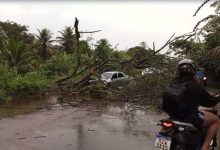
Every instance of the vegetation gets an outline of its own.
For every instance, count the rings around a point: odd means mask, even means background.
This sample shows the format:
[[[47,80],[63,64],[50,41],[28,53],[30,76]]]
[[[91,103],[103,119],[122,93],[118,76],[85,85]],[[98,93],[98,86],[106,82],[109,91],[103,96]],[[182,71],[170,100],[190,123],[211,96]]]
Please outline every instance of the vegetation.
[[[59,33],[63,36],[57,37],[57,38],[60,43],[62,47],[63,51],[67,51],[65,52],[70,54],[73,53],[74,48],[75,44],[74,46],[75,41],[75,37],[74,32],[72,27],[71,26],[69,27],[65,27],[65,29],[61,32]]]
[[[192,33],[189,37],[185,39],[181,39],[176,41],[170,45],[170,48],[175,51],[175,54],[180,54],[177,56],[181,56],[188,57],[194,59],[199,67],[204,67],[206,72],[212,80],[220,80],[220,68],[219,64],[220,56],[219,58],[220,52],[219,54],[220,50],[219,48],[220,44],[220,17],[219,13],[220,9],[220,2],[217,0],[207,0],[199,7],[194,15],[195,16],[204,5],[210,1],[211,3],[211,8],[212,6],[215,10],[215,14],[211,14],[200,21],[196,24],[194,28]],[[205,25],[201,26],[201,23],[205,23]]]
[[[36,38],[35,43],[37,47],[38,53],[38,54],[43,61],[45,62],[49,57],[51,53],[50,49],[51,45],[52,41],[53,42],[52,38],[52,34],[50,30],[48,29],[41,29],[43,30],[38,30],[39,34],[40,35],[36,35]]]
[[[4,63],[8,65],[10,69],[12,69],[17,72],[19,73],[22,72],[23,68],[28,66],[29,62],[35,57],[28,49],[27,45],[22,41],[18,41],[14,39],[10,38],[9,39],[4,41],[3,44],[2,48],[0,50],[0,55],[2,63]]]
[[[83,32],[78,31],[79,22],[76,18],[74,26],[67,26],[61,31],[59,37],[52,37],[53,33],[48,29],[38,29],[38,34],[30,34],[26,25],[20,25],[12,21],[0,22],[0,102],[13,97],[26,95],[36,93],[40,93],[48,91],[52,88],[62,95],[66,93],[71,94],[76,92],[82,95],[86,95],[95,99],[103,99],[107,98],[117,100],[141,101],[145,103],[152,104],[158,103],[159,96],[162,90],[169,80],[175,76],[175,68],[177,63],[180,59],[185,57],[193,59],[199,67],[203,67],[209,73],[209,77],[215,80],[219,80],[220,70],[220,36],[219,1],[214,1],[212,5],[216,10],[216,14],[207,17],[200,21],[195,27],[193,32],[177,37],[172,36],[161,48],[155,49],[154,44],[152,48],[147,46],[145,42],[141,42],[139,45],[135,45],[127,50],[117,50],[111,46],[107,39],[101,39],[97,41],[95,46],[92,46],[89,41],[80,39],[80,34],[89,33],[94,33],[99,31]],[[127,74],[132,78],[127,85],[122,88],[118,87],[114,88],[106,86],[100,79],[100,74],[106,71],[111,71],[116,70],[121,71]],[[153,72],[149,73],[144,76],[140,75],[145,68],[153,68]],[[169,45],[169,49],[165,54],[159,53]],[[201,28],[199,24],[206,20],[206,24]],[[196,11],[196,15],[205,3]],[[89,82],[92,78],[96,82]]]

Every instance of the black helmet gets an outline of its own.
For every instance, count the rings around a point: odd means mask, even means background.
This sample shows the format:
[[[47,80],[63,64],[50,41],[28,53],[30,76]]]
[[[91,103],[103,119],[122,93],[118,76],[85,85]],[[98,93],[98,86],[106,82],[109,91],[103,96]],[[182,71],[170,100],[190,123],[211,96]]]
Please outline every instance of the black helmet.
[[[196,67],[194,63],[191,59],[184,59],[182,60],[178,63],[178,67],[177,67],[179,75],[181,76],[182,75],[192,75],[194,76],[196,71]]]

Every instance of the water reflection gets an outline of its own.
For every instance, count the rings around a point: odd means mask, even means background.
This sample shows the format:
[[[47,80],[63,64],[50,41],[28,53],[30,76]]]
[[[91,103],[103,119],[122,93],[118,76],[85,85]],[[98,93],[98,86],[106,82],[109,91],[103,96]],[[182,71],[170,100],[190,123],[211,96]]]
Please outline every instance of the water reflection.
[[[149,123],[149,117],[153,117],[147,114],[147,111],[142,108],[142,106],[126,103],[117,103],[113,104],[108,104],[105,106],[94,106],[87,109],[87,115],[84,121],[76,126],[77,134],[77,150],[113,150],[111,149],[118,150],[132,150],[136,149],[140,150],[153,149],[155,127],[152,123],[154,122]],[[154,119],[150,119],[151,122]]]
[[[120,114],[121,119],[125,124],[128,127],[133,126],[138,123],[138,118],[141,116],[147,115],[146,114],[147,111],[144,106],[136,105],[138,104],[127,103],[123,103],[120,105],[110,105],[108,106],[106,111],[111,114]]]
[[[157,129],[152,123],[160,119],[143,106],[138,105],[130,103],[117,102],[105,103],[101,104],[92,102],[91,104],[84,106],[83,105],[76,108],[66,110],[64,109],[56,109],[53,112],[54,115],[49,116],[51,120],[55,120],[55,123],[51,121],[49,125],[45,124],[35,130],[40,132],[47,137],[43,139],[33,139],[33,143],[40,147],[39,149],[55,150],[59,150],[63,149],[68,150],[138,150],[154,149],[154,134],[156,133]],[[27,113],[28,110],[33,111],[32,109],[13,109],[13,107],[22,108],[26,107],[35,108],[48,106],[52,104],[58,104],[58,108],[63,106],[59,106],[59,101],[56,96],[50,96],[45,98],[30,98],[24,103],[8,104],[7,106],[11,107],[11,109],[5,109],[1,108],[0,113],[1,117],[13,115],[13,111],[18,114]],[[64,114],[62,115],[66,117],[59,117],[59,114]],[[39,117],[48,117],[43,115]],[[35,132],[32,134],[40,134]],[[52,117],[58,117],[58,119]],[[39,111],[39,115],[41,114]]]
[[[12,101],[14,102],[9,102],[5,104],[1,104],[0,107],[0,118],[7,117],[11,117],[17,115],[19,115],[32,112],[43,108],[48,107],[50,106],[58,103],[57,96],[53,95],[50,95],[46,96],[31,96],[24,98],[16,99]]]
[[[116,115],[118,112],[120,119],[119,117],[118,121],[121,122],[121,126],[123,126],[123,133],[126,134],[130,134],[136,136],[141,135],[150,137],[150,133],[146,131],[137,129],[134,128],[141,124],[141,122],[145,117],[145,121],[147,121],[149,117],[149,116],[146,115],[149,114],[145,106],[141,106],[136,104],[130,103],[124,103],[120,105],[119,106],[109,105],[107,111],[108,112],[114,114],[112,115]],[[152,121],[152,118],[150,122],[152,123],[153,119]],[[149,121],[148,122],[149,124]]]
[[[77,125],[77,150],[85,150],[85,145],[84,141],[85,137],[84,136],[83,126],[84,125],[81,124]]]

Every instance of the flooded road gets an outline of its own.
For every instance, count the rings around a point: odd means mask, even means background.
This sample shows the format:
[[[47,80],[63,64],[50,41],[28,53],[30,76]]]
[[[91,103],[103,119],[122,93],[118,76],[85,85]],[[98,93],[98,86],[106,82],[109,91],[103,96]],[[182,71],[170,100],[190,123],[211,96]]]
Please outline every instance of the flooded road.
[[[14,99],[13,102],[11,102],[0,104],[0,118],[11,117],[18,115],[26,114],[40,109],[49,107],[56,104],[60,104],[59,103],[58,99],[56,95],[49,95],[44,97],[39,95],[35,96],[31,96],[24,98]]]
[[[146,111],[149,110],[137,105],[126,103],[113,103],[109,104],[106,102],[96,103],[92,102],[84,104],[77,107],[67,106],[65,107],[58,105],[49,109],[43,109],[30,114],[20,115],[10,118],[4,118],[0,120],[0,144],[1,150],[154,150],[154,138],[156,131],[158,131],[160,127],[155,126],[153,123],[157,121],[164,116],[151,111]]]

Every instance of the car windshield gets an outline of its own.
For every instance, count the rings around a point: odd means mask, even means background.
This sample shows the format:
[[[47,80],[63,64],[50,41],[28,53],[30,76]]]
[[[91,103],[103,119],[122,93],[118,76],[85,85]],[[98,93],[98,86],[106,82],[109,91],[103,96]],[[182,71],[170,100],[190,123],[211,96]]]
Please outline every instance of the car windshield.
[[[110,79],[113,73],[111,73],[105,72],[107,73],[103,73],[101,76],[102,81],[103,80]]]

